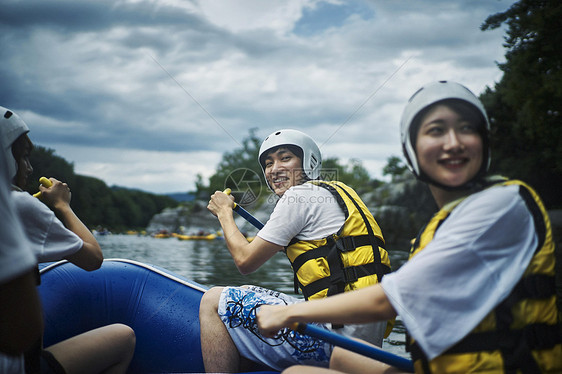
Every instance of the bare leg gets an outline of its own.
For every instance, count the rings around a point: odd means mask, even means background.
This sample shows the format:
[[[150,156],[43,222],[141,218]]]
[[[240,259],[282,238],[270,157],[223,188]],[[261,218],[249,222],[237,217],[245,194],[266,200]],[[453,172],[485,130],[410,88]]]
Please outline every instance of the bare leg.
[[[296,365],[288,368],[283,371],[282,374],[332,374],[343,373],[341,372],[330,369],[323,368],[311,366],[306,366]]]
[[[200,307],[199,316],[201,329],[201,346],[204,364],[206,372],[216,372],[227,373],[238,372],[240,365],[240,355],[225,326],[218,314],[218,304],[223,287],[214,287],[207,291],[203,296]]]
[[[335,347],[332,354],[330,362],[330,368],[339,371],[351,374],[374,373],[382,373],[386,374],[403,373],[395,368],[375,360],[341,348]]]
[[[122,324],[112,324],[76,336],[46,348],[50,352],[54,355],[57,360],[64,368],[68,374],[78,373],[82,374],[95,373],[105,373],[112,374],[125,373],[133,356],[136,340],[134,332],[130,327]]]
[[[326,374],[330,373],[334,374],[338,373],[357,374],[369,373],[388,374],[400,373],[393,368],[389,366],[361,355],[336,347],[335,347],[332,354],[330,362],[330,369],[308,366],[293,366],[283,371],[283,374]]]

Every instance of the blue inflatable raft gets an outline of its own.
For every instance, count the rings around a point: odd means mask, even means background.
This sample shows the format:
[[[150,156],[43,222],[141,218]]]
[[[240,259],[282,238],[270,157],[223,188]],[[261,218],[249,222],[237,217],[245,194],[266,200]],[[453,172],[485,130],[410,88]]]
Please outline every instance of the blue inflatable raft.
[[[47,346],[89,330],[112,323],[123,323],[133,328],[136,335],[136,348],[129,372],[134,373],[185,373],[204,372],[200,343],[200,337],[198,313],[201,297],[207,288],[158,267],[129,260],[117,259],[105,260],[100,269],[92,272],[87,272],[65,261],[59,262],[41,268],[41,284],[39,290],[44,311],[45,325],[44,345]]]

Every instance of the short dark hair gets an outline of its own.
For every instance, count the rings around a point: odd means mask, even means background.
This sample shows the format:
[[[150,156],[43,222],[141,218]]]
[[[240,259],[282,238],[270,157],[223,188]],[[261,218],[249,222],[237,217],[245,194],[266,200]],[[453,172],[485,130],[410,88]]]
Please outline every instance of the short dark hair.
[[[32,150],[33,148],[33,144],[26,133],[21,135],[12,143],[12,154],[15,160],[19,163],[20,160],[26,149]]]
[[[275,152],[281,148],[285,148],[287,149],[301,159],[301,163],[302,163],[303,157],[303,152],[301,148],[297,146],[290,144],[283,144],[272,148],[263,153],[259,160],[262,167],[265,168],[265,161],[268,156],[269,155],[274,152]]]

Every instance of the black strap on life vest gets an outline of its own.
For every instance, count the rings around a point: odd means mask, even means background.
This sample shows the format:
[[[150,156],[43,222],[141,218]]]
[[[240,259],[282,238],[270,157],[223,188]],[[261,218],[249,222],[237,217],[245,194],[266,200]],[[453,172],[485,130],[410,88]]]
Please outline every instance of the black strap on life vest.
[[[294,274],[294,289],[297,294],[300,287],[306,300],[311,296],[328,287],[328,296],[344,292],[346,284],[352,283],[365,276],[376,274],[379,282],[385,274],[390,273],[390,268],[382,263],[379,247],[384,248],[384,241],[375,235],[365,214],[356,201],[344,188],[336,185],[339,189],[345,193],[354,204],[362,217],[369,235],[337,237],[343,231],[344,225],[339,229],[337,234],[326,238],[327,244],[321,247],[306,251],[297,257],[292,263]],[[330,271],[330,276],[315,281],[305,286],[298,281],[297,272],[307,261],[317,258],[326,258]],[[351,251],[366,245],[371,245],[374,256],[374,261],[368,264],[348,267],[344,267],[341,258],[340,253]],[[319,185],[329,190],[336,198],[339,205],[344,210],[346,221],[349,215],[346,204],[334,186],[327,184]],[[294,244],[294,240],[289,245]]]
[[[429,361],[426,356],[417,343],[418,342],[413,342],[407,331],[406,334],[406,351],[409,352],[412,358],[413,362],[420,361],[422,366],[422,373],[428,374],[432,372],[429,365]]]
[[[374,263],[376,267],[376,274],[379,282],[381,281],[385,273],[387,273],[383,267],[383,266],[379,250],[379,245],[377,239],[369,222],[364,211],[360,207],[356,200],[352,197],[350,193],[341,186],[336,185],[336,187],[343,191],[354,204],[356,208],[359,212],[364,222],[370,239],[374,257]],[[380,246],[380,247],[384,248],[384,245]]]
[[[471,353],[483,351],[494,351],[501,350],[504,363],[504,373],[515,373],[518,369],[523,373],[535,374],[541,371],[533,356],[528,354],[532,350],[540,350],[551,349],[556,345],[562,343],[562,336],[558,326],[545,324],[533,324],[527,326],[522,329],[512,330],[492,331],[476,333],[471,334],[447,350],[443,355],[452,354],[456,354]],[[424,373],[431,373],[429,362],[417,342],[409,344],[408,349],[414,361],[421,361]]]
[[[368,235],[361,235],[359,236],[342,237],[336,240],[331,236],[327,239],[328,243],[323,246],[306,251],[301,254],[293,261],[292,265],[295,272],[301,268],[303,264],[312,259],[323,257],[326,258],[334,246],[341,252],[347,252],[352,251],[362,246],[371,245],[371,241]],[[384,243],[380,238],[376,238],[377,245],[384,248]]]
[[[377,269],[376,264],[372,263],[367,264],[342,268],[343,269],[340,275],[341,278],[333,278],[332,276],[319,279],[305,286],[301,286],[302,292],[306,299],[324,289],[332,287],[335,284],[345,286],[345,284],[352,283],[362,277],[374,274]],[[385,265],[387,275],[390,271],[390,268]],[[329,292],[327,296],[330,296]]]
[[[493,351],[498,350],[510,352],[511,359],[516,361],[507,365],[511,367],[506,369],[506,373],[517,368],[523,369],[530,362],[534,362],[534,359],[529,361],[525,351],[551,349],[556,345],[562,343],[562,337],[557,326],[537,323],[525,326],[524,328],[501,331],[490,331],[471,334],[449,349],[443,354],[453,354],[468,353],[482,351]],[[422,358],[419,354],[424,355],[415,342],[411,350],[413,359],[418,359]],[[535,361],[534,367],[539,368]],[[530,373],[540,372],[539,369]]]
[[[519,193],[522,197],[533,218],[534,223],[538,241],[537,247],[535,253],[539,251],[543,246],[546,239],[546,226],[543,215],[540,208],[529,190],[525,186],[520,185],[519,189]]]
[[[306,300],[311,296],[335,284],[339,285],[342,293],[346,283],[353,283],[362,277],[375,274],[379,269],[374,262],[368,264],[348,267],[344,267],[339,253],[351,251],[362,246],[371,245],[372,242],[368,235],[362,235],[353,237],[343,237],[335,240],[330,236],[326,245],[304,252],[293,261],[292,266],[294,273],[294,292],[298,293],[299,286]],[[308,261],[317,258],[326,258],[332,276],[319,279],[305,286],[298,281],[297,274],[298,270]],[[390,267],[381,263],[383,275],[391,272]],[[379,246],[384,249],[384,243],[380,238],[376,238],[377,245],[376,250]],[[334,271],[334,269],[341,269],[341,271]]]
[[[540,371],[539,366],[532,354],[532,350],[542,347],[541,340],[557,340],[547,334],[555,333],[559,335],[558,328],[551,326],[538,330],[537,325],[529,325],[524,328],[523,332],[531,331],[534,333],[523,333],[519,330],[515,340],[509,335],[514,333],[510,328],[514,319],[512,311],[512,307],[518,302],[524,299],[545,299],[555,294],[555,288],[554,277],[538,274],[524,277],[520,280],[506,299],[495,308],[496,326],[496,333],[501,344],[498,348],[501,351],[504,363],[504,369],[506,373],[515,373],[518,369],[525,373],[535,373]],[[546,229],[542,213],[531,193],[525,186],[519,185],[519,192],[532,216],[538,241],[535,254],[543,247],[546,237]]]

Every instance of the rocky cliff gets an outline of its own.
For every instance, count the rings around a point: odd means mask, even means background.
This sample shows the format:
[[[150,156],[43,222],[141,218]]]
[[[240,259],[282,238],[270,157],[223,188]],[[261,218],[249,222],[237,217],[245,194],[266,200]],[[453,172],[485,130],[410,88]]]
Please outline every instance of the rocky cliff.
[[[202,201],[195,201],[173,208],[168,208],[153,217],[146,229],[147,233],[151,234],[163,230],[180,233],[183,232],[189,234],[196,233],[200,231],[211,232],[215,232],[221,229],[218,219],[209,212],[207,208],[207,203]],[[258,207],[254,204],[245,207],[251,214],[263,223],[267,221],[274,207],[274,201],[271,199],[266,199],[266,201]],[[234,213],[235,221],[241,231],[252,237],[258,231],[243,218]]]

